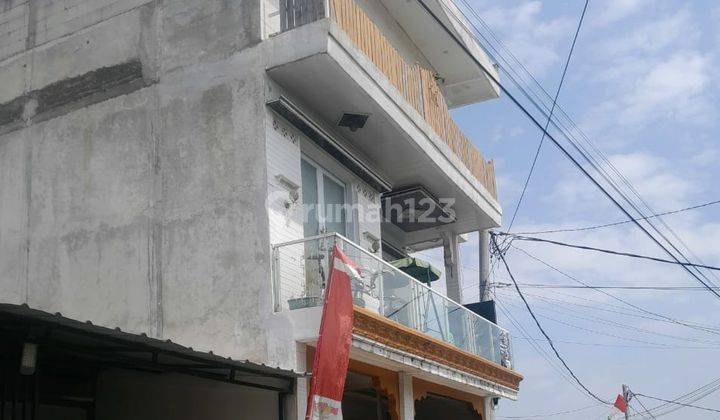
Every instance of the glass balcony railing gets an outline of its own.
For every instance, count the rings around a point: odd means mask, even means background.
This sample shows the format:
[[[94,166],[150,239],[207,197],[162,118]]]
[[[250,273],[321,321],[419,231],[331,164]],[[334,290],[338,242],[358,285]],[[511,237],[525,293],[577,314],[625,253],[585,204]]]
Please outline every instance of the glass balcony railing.
[[[338,234],[328,234],[280,244],[273,245],[273,288],[275,312],[319,306],[323,304],[324,291],[329,277],[329,262],[333,245],[337,245],[359,268],[360,278],[353,279],[352,290],[354,304],[410,328],[508,368],[512,367],[510,337],[508,332],[432,289]]]

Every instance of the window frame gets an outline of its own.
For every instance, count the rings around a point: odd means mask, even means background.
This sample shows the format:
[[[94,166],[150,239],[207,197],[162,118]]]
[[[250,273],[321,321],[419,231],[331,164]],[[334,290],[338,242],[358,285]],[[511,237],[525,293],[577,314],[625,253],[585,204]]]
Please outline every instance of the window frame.
[[[306,162],[316,170],[316,189],[318,201],[322,201],[322,203],[314,203],[317,205],[318,229],[320,234],[327,234],[326,217],[326,210],[324,181],[324,177],[326,176],[341,187],[343,191],[343,205],[347,206],[351,202],[348,192],[348,183],[343,180],[307,154],[303,152],[301,155],[301,160]],[[348,212],[344,208],[344,231],[343,236],[349,237],[349,234],[352,230],[352,225],[348,216]]]

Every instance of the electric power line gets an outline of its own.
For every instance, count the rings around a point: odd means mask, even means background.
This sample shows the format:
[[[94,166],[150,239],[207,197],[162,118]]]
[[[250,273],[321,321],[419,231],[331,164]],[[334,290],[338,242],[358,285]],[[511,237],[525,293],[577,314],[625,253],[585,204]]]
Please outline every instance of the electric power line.
[[[606,325],[610,325],[624,329],[662,337],[675,339],[684,342],[688,341],[706,344],[710,344],[720,346],[720,342],[694,338],[684,337],[663,333],[629,325],[626,323],[620,323],[609,319],[591,315],[587,315],[580,311],[567,308],[563,308],[567,313],[562,313],[556,305],[553,305],[544,309],[548,311],[569,316],[575,318]],[[580,315],[575,315],[579,313]]]
[[[718,346],[690,346],[664,345],[642,345],[620,344],[588,342],[569,340],[561,340],[555,339],[554,342],[571,345],[585,346],[589,347],[614,348],[644,349],[663,350],[676,350],[680,349],[687,350],[711,350],[718,351]],[[519,339],[527,341],[533,341],[537,342],[540,341],[545,342],[545,338],[527,337],[515,337],[512,339]]]
[[[569,115],[558,104],[557,109],[560,115],[564,117],[595,154],[599,156],[602,163],[599,167],[594,157],[581,145],[568,129],[560,120],[554,121],[553,126],[559,130],[573,146],[603,178],[607,183],[611,185],[636,212],[645,217],[642,212],[620,189],[607,172],[603,169],[603,165],[611,169],[632,194],[639,199],[642,204],[652,214],[657,214],[633,185],[602,152],[593,144],[585,133],[577,126]],[[488,47],[497,53],[499,57],[510,67],[506,68],[498,62],[498,68],[504,71],[510,79],[521,92],[543,115],[547,115],[549,122],[552,118],[551,113],[545,114],[536,101],[532,99],[528,93],[513,76],[513,72],[519,79],[523,79],[522,75],[514,71],[513,66],[494,46],[492,42],[488,40],[478,28],[470,23],[477,34],[485,40]],[[466,0],[462,0],[464,4],[490,35],[510,56],[529,77],[546,97],[550,99],[550,95],[522,63],[498,38],[470,4]],[[660,222],[680,243],[690,254],[694,258],[704,265],[704,263],[689,247],[683,240],[662,218],[658,217]],[[645,218],[647,224],[680,255],[688,262],[690,261],[653,223]],[[702,282],[694,273],[698,274],[710,284],[715,285],[699,268],[691,267],[694,269],[686,269],[693,277]],[[548,106],[543,101],[530,87],[529,90],[533,95],[547,110]],[[719,276],[713,272],[709,272],[716,280],[720,280]],[[469,30],[464,21],[460,24]],[[467,15],[461,11],[467,20]],[[494,264],[491,270],[494,271]],[[488,52],[492,58],[492,53]]]
[[[612,403],[602,399],[590,390],[577,376],[560,354],[549,335],[546,332],[535,315],[519,288],[515,279],[503,254],[499,254],[501,261],[505,267],[508,274],[511,278],[514,284],[517,292],[523,301],[527,309],[541,333],[547,339],[548,343],[555,354],[565,368],[575,381],[592,397],[599,402],[604,404],[611,405]],[[495,236],[491,236],[491,242],[499,252],[499,248]]]
[[[662,346],[665,344],[634,338],[621,336],[603,331],[598,330],[581,326],[540,313],[537,313],[537,316],[568,327],[595,334],[633,342],[657,346]],[[691,341],[703,344],[718,344],[718,343],[700,340],[687,339],[686,341]],[[520,307],[515,305],[509,305],[513,307]],[[679,338],[676,339],[683,341]]]
[[[638,221],[634,219],[628,210],[596,179],[588,171],[555,137],[545,130],[539,122],[498,79],[488,70],[486,66],[477,59],[468,48],[427,5],[424,0],[417,0],[426,12],[467,55],[483,72],[521,111],[536,127],[544,132],[547,138],[552,141],[565,157],[569,159],[584,176],[596,187],[630,220],[651,240],[682,267],[689,274],[704,286],[719,299],[720,293],[712,289],[708,283],[710,280],[702,274],[698,275],[692,268],[698,269],[693,266],[683,265],[680,259]],[[639,214],[645,216],[642,212],[619,188],[602,168],[598,166],[594,160],[582,146],[573,142],[567,134],[563,133],[576,151],[597,171],[613,189],[617,193]],[[659,236],[688,263],[690,262],[679,249],[660,231],[649,220],[648,223]],[[451,13],[449,15],[462,25],[465,23]],[[557,124],[553,123],[556,128],[560,129]],[[699,276],[705,277],[705,281]],[[522,91],[527,96],[527,92]]]
[[[643,403],[638,397],[637,394],[633,394],[635,393],[631,394],[634,396],[636,401],[640,404],[643,409],[645,410],[644,413],[647,413],[651,418],[656,419],[656,418],[651,411],[647,409],[647,408]],[[642,415],[642,413],[638,413],[641,415]]]
[[[643,313],[663,319],[671,323],[706,332],[717,335],[718,331],[714,328],[683,321],[658,313],[643,308],[604,290],[598,289],[593,289],[599,293],[603,294],[625,305]],[[513,246],[514,249],[516,249],[524,254],[528,257],[545,266],[569,279],[582,285],[587,286],[592,289],[592,286],[586,282],[581,280],[546,262],[527,251],[519,247]]]
[[[551,413],[530,415],[524,416],[496,416],[497,418],[514,419],[525,419],[534,418],[551,417],[560,415],[576,413],[601,406],[603,404],[595,404],[589,406],[563,411]]]
[[[708,383],[687,393],[677,397],[673,400],[685,403],[693,403],[702,399],[716,392],[720,389],[720,379],[716,379]],[[654,413],[656,417],[660,417],[666,415],[684,408],[683,406],[675,406],[672,408],[659,412],[658,411],[673,405],[668,403],[664,403],[650,409],[650,411]]]
[[[574,49],[582,26],[589,2],[589,0],[586,0],[584,4],[583,8],[573,39],[563,70],[552,104],[544,129],[533,159],[531,165],[529,172],[526,178],[520,195],[507,230],[509,232],[512,228],[535,168],[543,144],[545,139],[548,128],[552,119],[553,113],[557,105],[557,101],[563,85]]]
[[[534,242],[547,243],[572,248],[599,252],[608,254],[635,258],[670,264],[679,265],[686,268],[689,267],[704,268],[710,270],[720,271],[720,267],[693,263],[669,260],[661,258],[632,253],[617,251],[606,249],[574,244],[553,240],[528,236],[517,235],[503,232],[492,233],[492,235],[509,236],[516,240]],[[705,283],[705,289],[717,293],[718,286],[710,286]]]
[[[566,371],[560,366],[555,364],[558,362],[553,362],[551,355],[547,352],[545,348],[534,341],[530,339],[530,335],[520,322],[514,318],[509,309],[506,309],[501,302],[497,302],[498,308],[517,329],[520,336],[527,339],[530,346],[537,354],[547,362],[551,369],[555,370],[561,378],[587,398],[593,399],[568,376]]]
[[[624,220],[615,222],[598,225],[589,226],[585,227],[569,228],[536,231],[518,232],[516,233],[520,235],[526,235],[549,234],[556,233],[577,232],[593,230],[621,225],[633,222],[630,220]],[[720,200],[717,200],[709,202],[676,210],[663,212],[640,218],[634,220],[646,220],[651,218],[655,218],[666,215],[672,215],[713,205],[719,204]]]
[[[551,292],[564,296],[600,304],[604,306],[598,306],[588,305],[563,299],[552,298],[548,296],[524,292],[526,296],[530,296],[552,304],[561,306],[568,305],[577,306],[581,308],[621,315],[624,317],[632,317],[654,321],[663,322],[670,322],[662,318],[647,315],[643,315],[640,311],[634,312],[628,312],[620,310],[609,309],[612,308],[616,308],[623,309],[623,307],[605,302],[601,302],[576,295],[562,293],[551,290]],[[505,293],[501,289],[498,293]],[[709,329],[713,327],[705,327]]]
[[[666,291],[706,291],[705,288],[698,286],[625,286],[611,285],[593,286],[573,285],[551,284],[525,283],[519,283],[520,286],[527,288],[552,289],[588,289],[639,290]],[[513,286],[509,283],[494,283],[495,286]],[[717,290],[720,290],[720,287],[713,287]]]
[[[647,398],[671,404],[698,409],[708,411],[720,413],[720,409],[709,408],[690,404],[684,403],[677,401],[668,400],[643,394],[637,393],[632,394],[636,396],[641,396]]]
[[[563,307],[567,305],[578,306],[578,307],[588,309],[620,315],[624,317],[632,317],[654,321],[675,324],[675,323],[659,317],[655,317],[642,314],[615,310],[604,307],[608,306],[616,308],[622,308],[619,306],[606,303],[602,303],[603,307],[588,305],[570,301],[552,298],[544,295],[539,295],[526,292],[525,290],[524,295],[532,297],[553,305]],[[705,332],[716,333],[720,332],[717,327],[712,326],[698,325],[698,330]],[[597,303],[601,303],[590,299],[584,298],[574,295],[554,292],[561,295]],[[505,291],[497,291],[502,294]],[[678,325],[685,326],[684,324],[680,324]]]

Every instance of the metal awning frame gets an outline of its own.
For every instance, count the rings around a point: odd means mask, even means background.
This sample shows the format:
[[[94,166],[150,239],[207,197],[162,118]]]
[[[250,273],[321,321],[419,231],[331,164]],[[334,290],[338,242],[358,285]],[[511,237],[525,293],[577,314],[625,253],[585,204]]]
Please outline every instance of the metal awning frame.
[[[178,344],[149,337],[144,334],[138,335],[95,325],[90,322],[83,322],[64,317],[59,313],[53,314],[29,308],[25,305],[0,304],[0,335],[19,341],[37,343],[39,364],[48,353],[61,360],[73,361],[96,367],[110,367],[158,373],[178,373],[287,394],[294,392],[296,378],[306,376],[304,374],[245,361],[240,361],[218,356],[211,352],[201,352]]]

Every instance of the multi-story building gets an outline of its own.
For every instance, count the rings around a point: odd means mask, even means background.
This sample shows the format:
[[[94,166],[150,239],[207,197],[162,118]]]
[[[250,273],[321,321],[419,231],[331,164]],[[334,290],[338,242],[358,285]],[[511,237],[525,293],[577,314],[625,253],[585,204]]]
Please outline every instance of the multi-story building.
[[[458,246],[463,234],[499,226],[501,217],[492,163],[487,161],[448,115],[451,108],[495,98],[499,91],[474,60],[493,68],[449,0],[8,0],[0,3],[0,315],[3,337],[14,337],[3,358],[1,412],[48,418],[170,418],[300,418],[304,415],[309,378],[299,373],[311,371],[331,246],[338,245],[359,266],[362,277],[354,282],[354,328],[350,367],[343,404],[347,419],[492,418],[497,398],[516,398],[522,376],[513,370],[508,332],[462,306]],[[447,297],[391,264],[411,253],[443,246]],[[13,367],[21,355],[38,365],[17,376]]]

